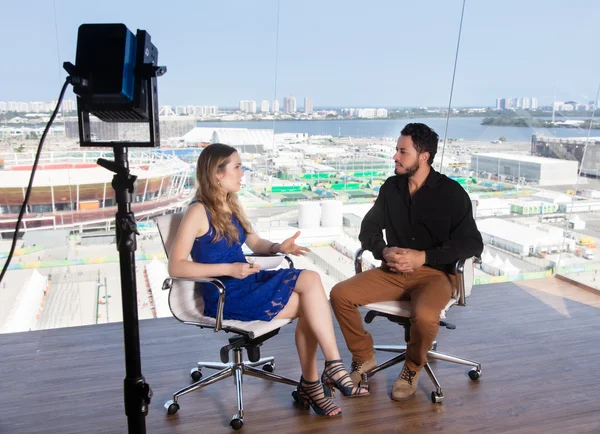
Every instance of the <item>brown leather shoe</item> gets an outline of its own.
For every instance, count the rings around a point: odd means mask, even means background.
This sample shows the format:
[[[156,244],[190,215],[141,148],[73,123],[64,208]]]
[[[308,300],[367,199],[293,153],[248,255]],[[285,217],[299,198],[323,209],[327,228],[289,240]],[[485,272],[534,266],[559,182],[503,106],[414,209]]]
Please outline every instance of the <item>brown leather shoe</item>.
[[[412,371],[405,363],[399,376],[394,383],[392,388],[391,397],[393,400],[402,401],[409,399],[415,394],[419,377],[420,371]]]
[[[349,375],[355,386],[358,386],[362,378],[362,374],[376,367],[377,363],[374,354],[370,360],[364,361],[353,360],[351,366],[351,371]]]

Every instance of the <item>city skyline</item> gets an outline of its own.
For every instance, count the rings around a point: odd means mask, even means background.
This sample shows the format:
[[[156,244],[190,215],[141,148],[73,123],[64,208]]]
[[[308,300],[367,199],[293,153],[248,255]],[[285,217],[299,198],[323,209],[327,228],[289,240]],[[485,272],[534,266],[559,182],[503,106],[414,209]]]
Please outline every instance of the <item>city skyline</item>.
[[[193,106],[198,107],[204,107],[210,110],[236,110],[252,112],[279,112],[279,105],[274,103],[285,102],[285,98],[295,98],[292,94],[277,100],[271,101],[266,99],[252,100],[239,100],[237,104],[229,106],[225,105],[206,105],[197,103],[187,104],[160,104],[160,107],[168,107],[172,108]],[[540,104],[536,97],[496,97],[495,103],[483,105],[452,106],[459,109],[466,108],[511,109],[528,109],[535,110],[552,108],[552,103]],[[445,106],[425,106],[421,105],[411,106],[390,106],[359,104],[352,107],[340,105],[315,105],[311,97],[304,97],[304,106],[298,106],[296,101],[295,111],[306,112],[307,102],[308,100],[310,109],[308,113],[318,110],[337,109],[336,110],[370,108],[396,110],[421,108],[434,109],[445,109]],[[27,101],[20,100],[16,101],[0,101],[0,112],[18,112],[47,113],[53,111],[57,100],[47,101],[33,100]],[[594,101],[581,101],[569,102],[555,101],[554,104],[557,109],[573,103],[573,108],[566,110],[594,110]],[[76,111],[76,102],[75,98],[63,99],[63,108],[67,111]],[[255,103],[254,111],[242,108],[242,103]],[[600,106],[600,99],[595,106]],[[514,104],[509,104],[512,99]]]
[[[102,4],[82,4],[73,0],[57,0],[53,2],[40,2],[34,7],[18,2],[7,4],[0,19],[0,40],[9,41],[3,53],[6,59],[0,70],[0,100],[55,100],[65,76],[61,62],[74,61],[78,25],[88,22],[123,22],[134,32],[138,28],[147,30],[159,51],[159,64],[168,66],[168,73],[159,79],[159,103],[171,105],[201,104],[234,107],[243,98],[255,101],[280,99],[287,95],[312,95],[320,107],[346,107],[369,106],[390,107],[447,106],[454,62],[462,1],[457,0],[427,4],[381,1],[370,4],[367,14],[359,1],[305,2],[280,2],[270,0],[255,4],[237,3],[234,9],[224,3],[184,2],[172,5],[134,1],[125,3],[109,0]],[[550,104],[555,94],[559,101],[593,101],[598,87],[596,72],[600,67],[600,59],[590,55],[590,41],[594,40],[599,8],[591,1],[582,1],[565,8],[560,1],[532,1],[525,3],[510,0],[502,3],[468,2],[466,7],[453,98],[454,107],[489,106],[497,95],[537,95],[540,105]],[[541,30],[577,27],[578,32],[562,32],[559,38],[540,39]]]

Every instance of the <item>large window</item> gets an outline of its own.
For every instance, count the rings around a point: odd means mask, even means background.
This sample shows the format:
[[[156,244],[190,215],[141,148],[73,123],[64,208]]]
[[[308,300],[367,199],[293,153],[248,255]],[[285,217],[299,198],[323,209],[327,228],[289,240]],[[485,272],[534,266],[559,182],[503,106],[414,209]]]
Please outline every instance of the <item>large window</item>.
[[[264,237],[279,241],[301,229],[300,242],[312,247],[313,254],[297,260],[297,266],[318,270],[327,288],[353,274],[352,260],[361,221],[394,168],[392,157],[400,130],[409,122],[424,122],[436,130],[441,139],[433,167],[460,183],[471,197],[476,218],[486,244],[475,282],[483,283],[551,276],[557,272],[596,288],[600,261],[595,253],[600,237],[600,128],[598,107],[598,60],[591,46],[597,27],[591,1],[565,5],[557,2],[466,2],[463,16],[463,1],[415,2],[380,1],[371,3],[339,1],[189,2],[173,4],[111,1],[95,4],[58,0],[54,2],[12,3],[0,19],[0,37],[5,41],[4,56],[11,59],[0,71],[0,256],[8,251],[39,139],[65,76],[61,62],[74,61],[78,25],[93,22],[123,22],[132,30],[147,29],[159,51],[159,61],[169,72],[158,80],[162,149],[131,152],[132,168],[139,179],[133,205],[138,221],[137,281],[140,318],[169,315],[158,280],[166,275],[166,257],[151,219],[160,213],[184,210],[195,189],[195,162],[204,145],[220,141],[239,148],[246,175],[240,197],[255,228]],[[119,321],[121,317],[120,288],[114,232],[115,202],[110,173],[94,164],[98,157],[111,157],[110,149],[86,150],[79,149],[75,97],[69,89],[60,114],[46,142],[15,257],[0,292],[0,330],[11,331]],[[137,139],[146,134],[140,126],[93,122],[94,139]],[[27,318],[16,320],[13,314],[21,303],[29,303]]]

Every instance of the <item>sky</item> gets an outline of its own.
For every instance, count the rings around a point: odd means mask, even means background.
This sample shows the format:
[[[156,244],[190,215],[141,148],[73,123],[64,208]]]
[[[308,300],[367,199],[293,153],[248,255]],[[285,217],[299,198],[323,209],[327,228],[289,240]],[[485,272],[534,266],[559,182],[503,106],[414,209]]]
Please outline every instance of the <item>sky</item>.
[[[66,75],[61,66],[64,61],[75,62],[78,26],[84,23],[125,23],[134,34],[137,29],[147,30],[159,51],[159,64],[167,66],[168,72],[158,80],[159,104],[237,106],[242,98],[259,101],[294,95],[302,108],[304,96],[310,96],[315,107],[383,107],[448,106],[463,0],[357,0],[232,0],[224,1],[184,0],[172,1],[104,0],[100,2],[65,0],[40,0],[14,1],[2,0],[0,4],[0,37],[3,59],[0,63],[0,101],[50,101],[56,98]],[[558,102],[572,100],[583,103],[594,100],[600,84],[600,57],[597,47],[600,18],[600,2],[596,0],[467,0],[458,59],[452,106],[494,106],[496,97],[536,97],[541,105],[551,104],[554,94]]]

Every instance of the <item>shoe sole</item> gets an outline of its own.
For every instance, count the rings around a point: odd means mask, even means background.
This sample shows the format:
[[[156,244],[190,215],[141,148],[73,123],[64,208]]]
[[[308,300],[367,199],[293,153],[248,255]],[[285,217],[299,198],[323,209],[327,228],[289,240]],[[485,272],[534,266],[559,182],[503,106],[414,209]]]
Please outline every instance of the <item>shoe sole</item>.
[[[402,402],[402,401],[406,401],[410,399],[415,396],[416,392],[415,390],[410,396],[402,398],[394,397],[392,393],[391,398],[391,399],[395,401]]]

